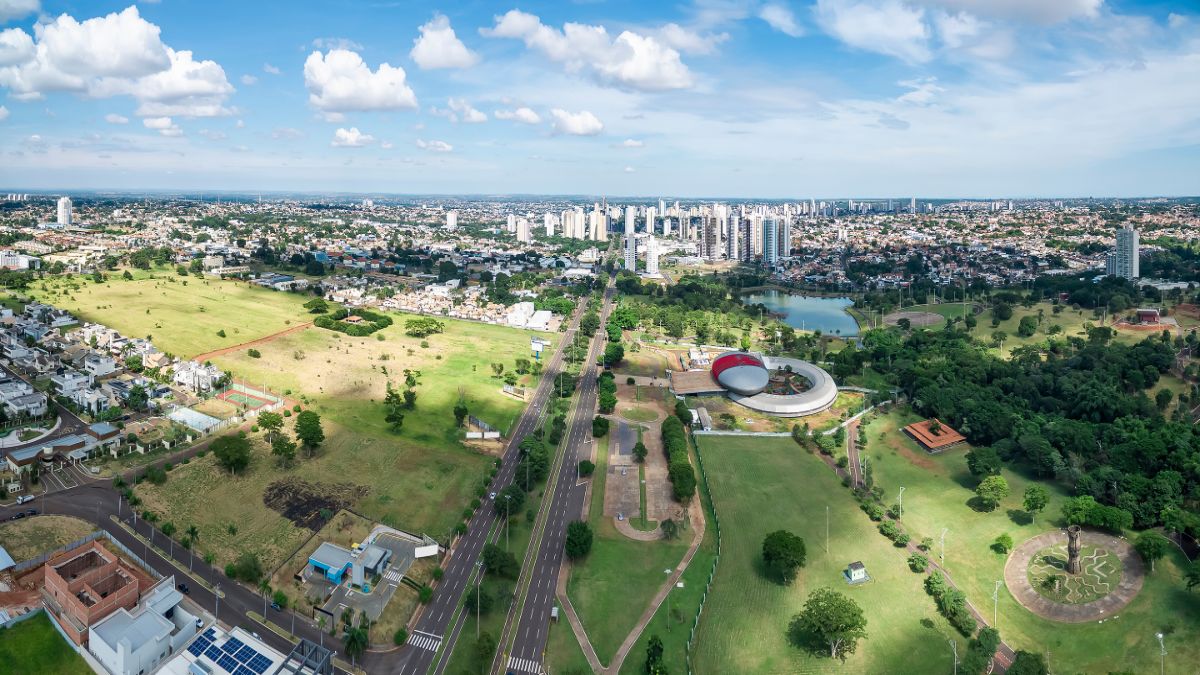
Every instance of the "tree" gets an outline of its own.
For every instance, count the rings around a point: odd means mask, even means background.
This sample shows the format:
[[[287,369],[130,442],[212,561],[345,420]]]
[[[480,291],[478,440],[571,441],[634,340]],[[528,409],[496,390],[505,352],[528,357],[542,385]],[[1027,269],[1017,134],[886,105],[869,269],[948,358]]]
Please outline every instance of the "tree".
[[[519,513],[524,504],[526,496],[524,491],[518,486],[514,484],[510,484],[498,492],[494,500],[494,508],[497,515],[503,515],[506,517],[515,512]]]
[[[639,440],[632,449],[632,455],[637,463],[644,463],[648,452],[648,450],[644,444]]]
[[[485,544],[482,554],[482,561],[487,572],[505,578],[516,579],[520,572],[520,565],[513,554],[494,544]]]
[[[597,415],[593,420],[592,425],[592,433],[593,437],[598,438],[605,436],[608,433],[610,424],[608,419]]]
[[[362,626],[356,627],[347,626],[345,630],[343,642],[345,654],[350,655],[352,659],[352,664],[356,662],[357,657],[362,655],[368,647],[368,639],[366,631]]]
[[[464,427],[464,422],[469,413],[469,411],[464,401],[460,400],[454,407],[454,414],[456,422],[456,427]]]
[[[989,446],[973,447],[967,454],[967,460],[968,468],[971,474],[978,477],[985,477],[991,475],[999,475],[1002,467],[1001,459],[995,450]]]
[[[1033,519],[1047,506],[1049,499],[1049,495],[1048,491],[1044,486],[1038,485],[1031,485],[1026,490],[1024,494],[1023,508]]]
[[[665,539],[669,540],[673,540],[678,537],[679,527],[677,523],[672,519],[663,519],[660,525],[660,529]]]
[[[578,472],[581,477],[587,477],[593,475],[595,468],[595,464],[589,460],[581,460],[578,464]]]
[[[320,417],[317,413],[310,410],[304,410],[297,415],[294,426],[296,435],[303,445],[310,457],[325,439]]]
[[[851,599],[828,588],[821,588],[810,594],[801,613],[795,616],[789,626],[788,633],[793,643],[819,653],[827,651],[831,658],[844,658],[855,651],[859,640],[867,637],[866,628],[867,622],[860,607]]]
[[[648,642],[644,672],[648,675],[666,675],[667,671],[663,662],[664,648],[661,638],[656,635],[652,635]]]
[[[404,407],[410,410],[415,408],[415,402],[418,396],[417,392],[410,388],[404,390],[403,393]]]
[[[220,465],[234,474],[245,469],[250,463],[250,444],[247,439],[234,435],[225,435],[212,441],[210,448]]]
[[[1010,490],[1007,482],[1002,476],[996,475],[985,477],[976,489],[976,495],[987,510],[992,510],[996,508],[1003,499],[1009,495]]]
[[[309,310],[310,313],[315,314],[322,314],[328,312],[329,308],[329,303],[324,298],[318,297],[304,303],[303,307]]]
[[[1048,675],[1049,671],[1042,654],[1019,650],[1015,653],[1015,657],[1007,670],[1008,675]]]
[[[789,584],[795,579],[798,569],[804,566],[806,557],[806,549],[804,539],[786,530],[778,530],[768,534],[765,538],[762,547],[762,558],[768,570],[777,575],[784,584]]]
[[[129,407],[134,410],[141,410],[145,408],[148,402],[148,393],[144,386],[139,383],[130,388],[126,401]]]
[[[1170,541],[1157,531],[1147,531],[1140,534],[1134,542],[1134,547],[1143,558],[1150,563],[1152,573],[1154,569],[1154,563],[1165,556],[1169,550],[1170,546]]]
[[[604,364],[610,368],[615,366],[623,360],[624,356],[624,347],[619,343],[615,343],[611,342],[606,345],[603,357]]]
[[[593,532],[586,521],[572,521],[568,526],[567,534],[564,546],[566,555],[569,559],[576,560],[585,556],[590,552],[593,541]]]
[[[997,536],[992,545],[992,547],[997,553],[1006,554],[1013,548],[1013,539],[1008,533],[1002,533],[1001,535]]]
[[[1190,591],[1197,586],[1200,586],[1200,560],[1197,560],[1190,563],[1186,569],[1184,575],[1188,591]]]
[[[476,660],[481,665],[481,669],[485,666],[490,663],[497,647],[497,643],[494,637],[488,632],[485,631],[481,633],[474,646]]]
[[[271,444],[271,450],[280,465],[286,467],[291,465],[295,458],[297,446],[296,443],[286,436],[281,434],[274,439]]]
[[[269,442],[273,442],[276,434],[282,430],[284,422],[282,415],[278,413],[269,411],[259,413],[257,417],[257,425],[266,432]]]

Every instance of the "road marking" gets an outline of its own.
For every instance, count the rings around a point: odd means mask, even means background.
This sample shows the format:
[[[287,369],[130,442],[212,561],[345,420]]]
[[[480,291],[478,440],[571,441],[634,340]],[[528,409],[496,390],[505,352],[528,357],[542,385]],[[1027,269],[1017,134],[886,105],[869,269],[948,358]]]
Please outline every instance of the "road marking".
[[[398,584],[401,582],[402,576],[397,569],[389,569],[384,575],[384,579],[391,582]]]
[[[508,668],[512,670],[540,675],[544,672],[539,664],[534,660],[515,657],[510,657],[508,663]]]
[[[436,652],[440,646],[442,639],[440,636],[432,636],[420,633],[418,630],[409,636],[407,643],[416,647]]]

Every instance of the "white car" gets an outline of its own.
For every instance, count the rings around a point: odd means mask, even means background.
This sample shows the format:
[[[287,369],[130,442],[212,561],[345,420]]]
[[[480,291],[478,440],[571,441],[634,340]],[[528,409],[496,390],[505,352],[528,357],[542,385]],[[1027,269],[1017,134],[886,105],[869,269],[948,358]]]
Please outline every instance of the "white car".
[[[497,493],[495,492],[490,492],[489,497],[490,500],[495,500]]]

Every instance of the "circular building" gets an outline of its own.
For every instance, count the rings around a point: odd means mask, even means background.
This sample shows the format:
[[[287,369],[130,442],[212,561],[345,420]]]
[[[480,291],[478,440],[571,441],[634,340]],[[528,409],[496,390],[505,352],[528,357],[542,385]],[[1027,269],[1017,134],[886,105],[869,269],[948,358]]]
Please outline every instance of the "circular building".
[[[732,352],[720,356],[712,362],[711,369],[713,379],[725,389],[740,395],[751,396],[763,391],[769,383],[769,372],[761,359],[753,355],[742,352]]]
[[[780,417],[799,417],[814,414],[830,408],[837,400],[838,389],[831,376],[821,368],[809,362],[787,357],[764,357],[743,352],[729,352],[715,359],[711,366],[712,379],[726,392],[731,400],[753,410]]]

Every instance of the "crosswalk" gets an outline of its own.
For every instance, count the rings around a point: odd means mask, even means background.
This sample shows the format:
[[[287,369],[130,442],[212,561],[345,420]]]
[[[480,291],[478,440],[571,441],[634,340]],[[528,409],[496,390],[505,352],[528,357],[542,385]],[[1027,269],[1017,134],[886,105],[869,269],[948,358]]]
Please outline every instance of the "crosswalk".
[[[401,581],[403,575],[399,571],[395,569],[388,569],[383,576],[384,580],[398,585]]]
[[[515,657],[510,657],[507,666],[510,670],[528,673],[532,673],[536,675],[543,675],[544,672],[540,664],[533,660]]]
[[[439,648],[442,641],[441,637],[418,632],[415,632],[409,636],[408,643],[416,647],[436,652]]]

